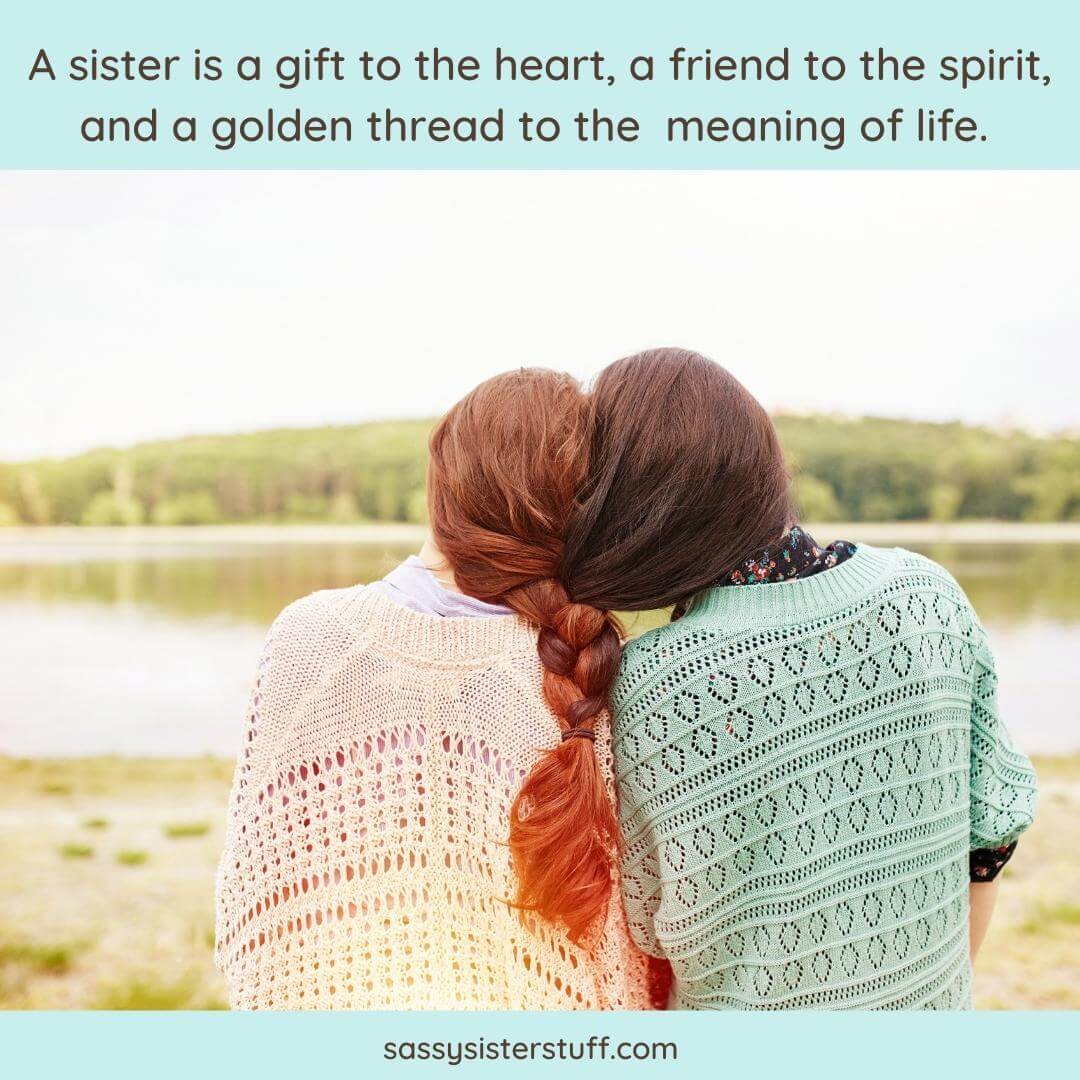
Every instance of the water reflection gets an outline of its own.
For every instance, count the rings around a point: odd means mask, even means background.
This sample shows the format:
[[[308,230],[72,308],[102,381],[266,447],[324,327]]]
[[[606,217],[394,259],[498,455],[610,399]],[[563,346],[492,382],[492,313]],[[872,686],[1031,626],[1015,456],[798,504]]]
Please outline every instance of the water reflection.
[[[0,710],[0,751],[25,754],[142,753],[148,754],[233,753],[238,720],[264,629],[286,603],[315,589],[340,587],[378,578],[413,549],[400,545],[292,542],[251,544],[205,542],[147,545],[75,542],[45,546],[23,544],[0,547],[0,678],[5,689]],[[1002,701],[1018,739],[1027,749],[1053,752],[1080,748],[1080,707],[1065,683],[1069,660],[1080,648],[1080,545],[974,545],[921,547],[956,574],[988,628],[999,659]],[[630,628],[637,633],[663,618],[657,614],[635,617]]]
[[[107,605],[140,605],[186,619],[220,615],[267,625],[286,603],[317,589],[342,587],[379,578],[411,552],[412,547],[332,544],[225,544],[203,544],[193,549],[147,547],[117,551],[111,558],[97,551],[86,559],[75,544],[51,548],[44,559],[0,562],[0,601],[13,598],[45,604],[85,601]],[[0,560],[7,554],[0,548]]]
[[[285,542],[280,544],[114,545],[84,548],[76,542],[33,552],[27,548],[0,548],[0,601],[15,599],[43,604],[89,601],[103,605],[136,604],[181,617],[223,615],[267,624],[286,603],[315,589],[340,587],[377,578],[412,551],[411,546],[321,543],[307,544]],[[1071,622],[1080,618],[1080,545],[973,544],[966,547],[938,544],[918,548],[954,572],[985,621],[1001,624],[1038,619]]]

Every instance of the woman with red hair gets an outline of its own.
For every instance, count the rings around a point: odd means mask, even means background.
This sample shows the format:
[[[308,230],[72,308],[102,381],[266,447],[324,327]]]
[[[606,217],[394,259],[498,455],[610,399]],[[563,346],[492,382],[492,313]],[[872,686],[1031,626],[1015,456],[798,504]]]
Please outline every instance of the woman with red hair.
[[[651,968],[631,942],[618,894],[616,821],[606,701],[621,653],[617,623],[606,611],[571,601],[558,579],[567,520],[585,476],[590,440],[588,403],[573,378],[546,371],[521,369],[477,386],[442,419],[431,436],[428,490],[432,537],[421,552],[377,584],[316,593],[287,607],[270,631],[248,715],[243,751],[238,761],[217,888],[217,956],[234,1006],[250,1008],[508,1009],[648,1008]]]

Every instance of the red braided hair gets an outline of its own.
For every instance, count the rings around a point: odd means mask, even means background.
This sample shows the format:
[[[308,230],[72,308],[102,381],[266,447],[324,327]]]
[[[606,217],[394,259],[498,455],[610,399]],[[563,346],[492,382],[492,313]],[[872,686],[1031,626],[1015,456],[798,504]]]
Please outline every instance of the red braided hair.
[[[448,562],[459,589],[482,600],[505,604],[539,629],[538,646],[545,698],[559,721],[563,741],[545,751],[523,783],[511,810],[509,840],[519,886],[515,905],[565,925],[572,940],[579,941],[607,911],[619,836],[614,809],[593,745],[594,724],[604,711],[621,654],[618,622],[609,612],[573,601],[559,581],[565,531],[588,466],[589,406],[577,382],[568,375],[526,368],[484,382],[450,410],[431,434],[428,497],[433,540]]]

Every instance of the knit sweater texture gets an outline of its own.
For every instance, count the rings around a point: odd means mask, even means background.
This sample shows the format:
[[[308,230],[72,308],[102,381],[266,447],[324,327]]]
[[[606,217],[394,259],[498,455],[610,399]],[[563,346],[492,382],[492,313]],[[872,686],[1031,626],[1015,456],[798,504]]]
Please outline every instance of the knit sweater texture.
[[[632,946],[616,883],[606,921],[586,947],[573,946],[559,927],[521,916],[507,905],[516,888],[506,839],[513,796],[543,749],[559,743],[559,723],[544,703],[535,631],[515,616],[443,618],[410,610],[375,589],[360,587],[316,593],[286,608],[269,632],[249,708],[228,811],[226,843],[217,878],[217,962],[226,976],[232,1007],[272,1009],[633,1009],[649,1007],[647,959]],[[595,744],[614,796],[609,729],[603,717]]]
[[[628,645],[613,698],[615,762],[624,842],[623,889],[631,932],[642,949],[670,960],[675,973],[674,1007],[705,1009],[966,1008],[970,1003],[968,920],[968,850],[1009,844],[1032,822],[1037,787],[1030,761],[1013,747],[998,714],[994,665],[984,632],[960,587],[944,569],[920,555],[862,545],[844,564],[804,580],[708,590],[679,621],[650,632]]]

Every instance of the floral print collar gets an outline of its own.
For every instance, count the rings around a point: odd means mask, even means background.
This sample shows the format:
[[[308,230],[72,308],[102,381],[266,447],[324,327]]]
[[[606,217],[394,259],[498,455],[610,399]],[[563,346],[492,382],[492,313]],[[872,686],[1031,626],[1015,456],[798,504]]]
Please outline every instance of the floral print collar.
[[[838,565],[855,553],[856,545],[848,541],[837,541],[827,547],[820,547],[805,529],[795,524],[778,544],[765,547],[739,565],[717,584],[722,586],[781,582],[792,579],[808,577]]]

